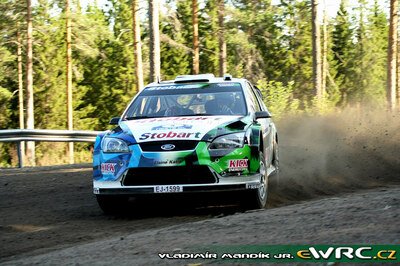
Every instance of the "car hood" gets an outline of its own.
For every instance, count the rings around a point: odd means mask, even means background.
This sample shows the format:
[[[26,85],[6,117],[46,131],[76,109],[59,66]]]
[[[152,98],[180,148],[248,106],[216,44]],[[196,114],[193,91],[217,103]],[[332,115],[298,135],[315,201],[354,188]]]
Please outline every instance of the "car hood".
[[[219,135],[240,130],[244,130],[249,123],[245,117],[239,116],[188,116],[186,117],[167,117],[122,121],[119,124],[122,134],[133,136],[134,141],[129,141],[138,143],[156,141],[181,140],[204,140],[208,141]]]

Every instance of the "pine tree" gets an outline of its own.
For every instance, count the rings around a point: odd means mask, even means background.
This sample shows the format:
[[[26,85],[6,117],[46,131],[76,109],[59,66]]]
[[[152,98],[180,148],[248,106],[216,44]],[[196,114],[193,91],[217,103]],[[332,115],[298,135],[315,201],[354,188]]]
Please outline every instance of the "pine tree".
[[[200,54],[200,73],[211,73],[218,76],[219,72],[218,53],[219,50],[218,45],[218,38],[216,37],[218,30],[218,25],[217,8],[216,1],[210,0],[205,0],[205,7],[200,11],[199,18],[199,35],[201,36],[200,41],[200,48],[202,52]]]
[[[333,59],[331,63],[335,68],[337,72],[334,77],[335,83],[339,86],[342,97],[342,104],[346,103],[348,94],[351,93],[353,86],[353,81],[354,75],[352,63],[354,56],[354,44],[352,40],[354,35],[352,30],[350,18],[347,9],[347,0],[342,0],[338,11],[335,18],[334,25],[334,29],[332,35],[332,43]]]
[[[287,47],[284,48],[282,12],[283,8],[271,4],[271,0],[263,0],[253,1],[241,0],[235,2],[235,7],[226,7],[227,17],[231,18],[226,22],[226,33],[228,57],[228,72],[240,76],[245,76],[255,81],[265,78],[272,80],[289,81],[291,77],[286,76]]]
[[[132,0],[132,4],[131,2],[132,8],[132,23],[133,37],[133,41],[135,60],[135,69],[136,85],[136,89],[138,92],[142,90],[144,86],[143,68],[142,53],[142,49],[140,29],[140,22],[138,4],[138,0]]]
[[[310,37],[312,33],[311,26],[311,7],[309,1],[289,2],[284,1],[282,3],[284,19],[287,33],[285,34],[284,41],[287,47],[287,65],[286,74],[294,83],[294,96],[302,101],[304,106],[307,106],[314,96],[312,77],[312,41]]]
[[[219,76],[223,76],[226,72],[227,67],[226,56],[227,51],[226,51],[225,30],[225,23],[224,19],[225,15],[225,5],[224,0],[218,0],[217,3],[218,9],[217,7],[218,21],[218,37],[219,57]]]
[[[66,83],[67,105],[67,124],[68,130],[73,130],[73,114],[72,91],[72,60],[71,37],[71,29],[70,4],[70,0],[65,0],[65,8],[66,30]],[[69,163],[72,164],[74,163],[74,143],[69,141],[68,146],[68,151]]]
[[[398,0],[390,0],[390,24],[388,48],[388,70],[387,94],[389,109],[394,110],[396,106],[396,72],[397,40],[397,34],[398,28],[397,30],[398,18]],[[377,5],[376,1],[374,5]]]
[[[192,17],[193,37],[193,74],[199,74],[199,52],[200,54],[199,47],[199,34],[198,15],[199,13],[198,4],[197,0],[192,0]]]
[[[26,81],[27,103],[27,119],[26,124],[27,122],[26,129],[34,129],[34,101],[33,96],[34,98],[33,77],[33,63],[32,40],[33,31],[32,26],[32,5],[31,0],[27,0],[27,18],[26,16],[27,24],[27,49],[26,47],[27,52],[26,71]],[[29,165],[35,166],[35,143],[30,141],[27,144],[26,154]]]
[[[386,82],[387,42],[385,36],[388,36],[388,32],[387,21],[384,13],[380,8],[376,1],[372,8],[368,8],[365,1],[360,1],[360,16],[357,37],[357,42],[355,46],[354,67],[354,77],[353,75],[354,84],[351,92],[349,95],[350,100],[357,102],[370,103],[374,106],[384,103]]]
[[[191,11],[190,1],[179,1],[175,11],[172,6],[166,6],[168,11],[165,15],[161,16],[161,37],[162,41],[161,46],[161,68],[164,79],[168,80],[173,79],[178,75],[186,74],[190,74],[192,70],[192,64],[191,56],[193,51],[191,48],[192,42],[191,15],[190,17]],[[190,24],[186,24],[187,21]]]
[[[95,53],[85,53],[82,51],[76,56],[79,61],[84,63],[79,68],[80,74],[77,82],[80,98],[74,99],[75,105],[75,115],[81,117],[76,122],[75,127],[99,130],[104,130],[108,123],[111,117],[115,117],[120,115],[128,103],[135,94],[134,55],[132,51],[133,37],[131,33],[132,17],[131,7],[126,3],[115,1],[107,14],[98,9],[96,5],[90,5],[86,13],[85,21],[80,28],[81,32],[81,36],[86,36],[85,31],[91,38],[90,40],[80,39],[79,42],[88,42],[96,48]],[[114,26],[111,33],[108,24],[112,21]]]
[[[318,19],[319,19],[318,12],[319,0],[312,0],[312,35],[313,57],[313,82],[315,94],[317,99],[320,100],[322,99],[322,76],[321,69],[322,71],[321,64],[321,46],[320,25]]]
[[[153,82],[160,78],[161,73],[160,70],[161,61],[160,58],[160,43],[159,20],[159,0],[149,0],[149,24],[150,46],[150,81]]]

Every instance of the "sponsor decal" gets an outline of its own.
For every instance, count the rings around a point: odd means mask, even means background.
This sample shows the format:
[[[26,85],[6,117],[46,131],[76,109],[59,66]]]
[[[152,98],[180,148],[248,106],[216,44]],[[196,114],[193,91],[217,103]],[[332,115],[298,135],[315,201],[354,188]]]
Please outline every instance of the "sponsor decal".
[[[193,133],[182,132],[178,133],[176,132],[171,131],[167,133],[145,133],[140,136],[139,140],[156,139],[167,139],[165,138],[172,139],[181,139],[194,138],[199,139],[201,133],[199,132],[191,132]]]
[[[237,120],[238,116],[187,116],[185,117],[161,117],[128,121],[125,121],[120,124],[123,130],[131,133],[137,142],[142,142],[164,140],[199,140],[207,133],[211,130],[224,123]]]
[[[150,123],[155,122],[174,121],[206,121],[204,120],[213,121],[217,121],[223,119],[220,117],[210,117],[201,116],[197,117],[164,117],[156,118],[144,119],[135,121],[135,123]]]
[[[220,87],[229,87],[236,86],[240,86],[240,84],[238,83],[219,83],[221,84],[216,84]]]
[[[115,167],[116,163],[102,163],[101,166],[101,170],[102,174],[114,174],[115,172]]]
[[[261,186],[260,185],[259,183],[249,183],[247,184],[246,185],[246,189],[257,189]]]
[[[194,126],[190,125],[186,125],[180,124],[181,125],[177,124],[179,125],[163,125],[157,126],[152,128],[151,130],[157,131],[158,130],[166,130],[183,129],[190,129]]]
[[[205,86],[208,86],[208,84],[193,84],[191,85],[186,85],[168,86],[162,86],[152,87],[146,88],[146,90],[151,91],[165,90],[182,89],[188,89],[201,88]]]
[[[236,160],[229,160],[228,163],[228,170],[231,171],[242,171],[247,169],[248,167],[248,160],[246,159],[240,159]]]
[[[167,159],[165,160],[154,160],[154,165],[177,165],[182,163],[183,161],[183,159]]]

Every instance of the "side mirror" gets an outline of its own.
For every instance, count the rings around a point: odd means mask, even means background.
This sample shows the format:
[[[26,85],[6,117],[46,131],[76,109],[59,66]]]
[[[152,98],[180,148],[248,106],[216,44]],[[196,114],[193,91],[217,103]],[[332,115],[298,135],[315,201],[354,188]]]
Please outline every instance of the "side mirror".
[[[118,125],[118,123],[120,119],[120,117],[114,117],[110,120],[109,124],[112,125]]]
[[[260,111],[255,113],[255,118],[256,120],[262,118],[270,118],[272,117],[270,113],[267,111]]]

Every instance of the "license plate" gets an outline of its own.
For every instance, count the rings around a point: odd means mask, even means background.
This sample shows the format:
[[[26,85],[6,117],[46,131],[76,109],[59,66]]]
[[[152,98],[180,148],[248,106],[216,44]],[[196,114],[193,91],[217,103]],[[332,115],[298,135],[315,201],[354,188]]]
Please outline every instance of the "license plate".
[[[154,189],[154,193],[174,193],[183,192],[183,186],[177,185],[165,185],[161,186],[155,186]]]

